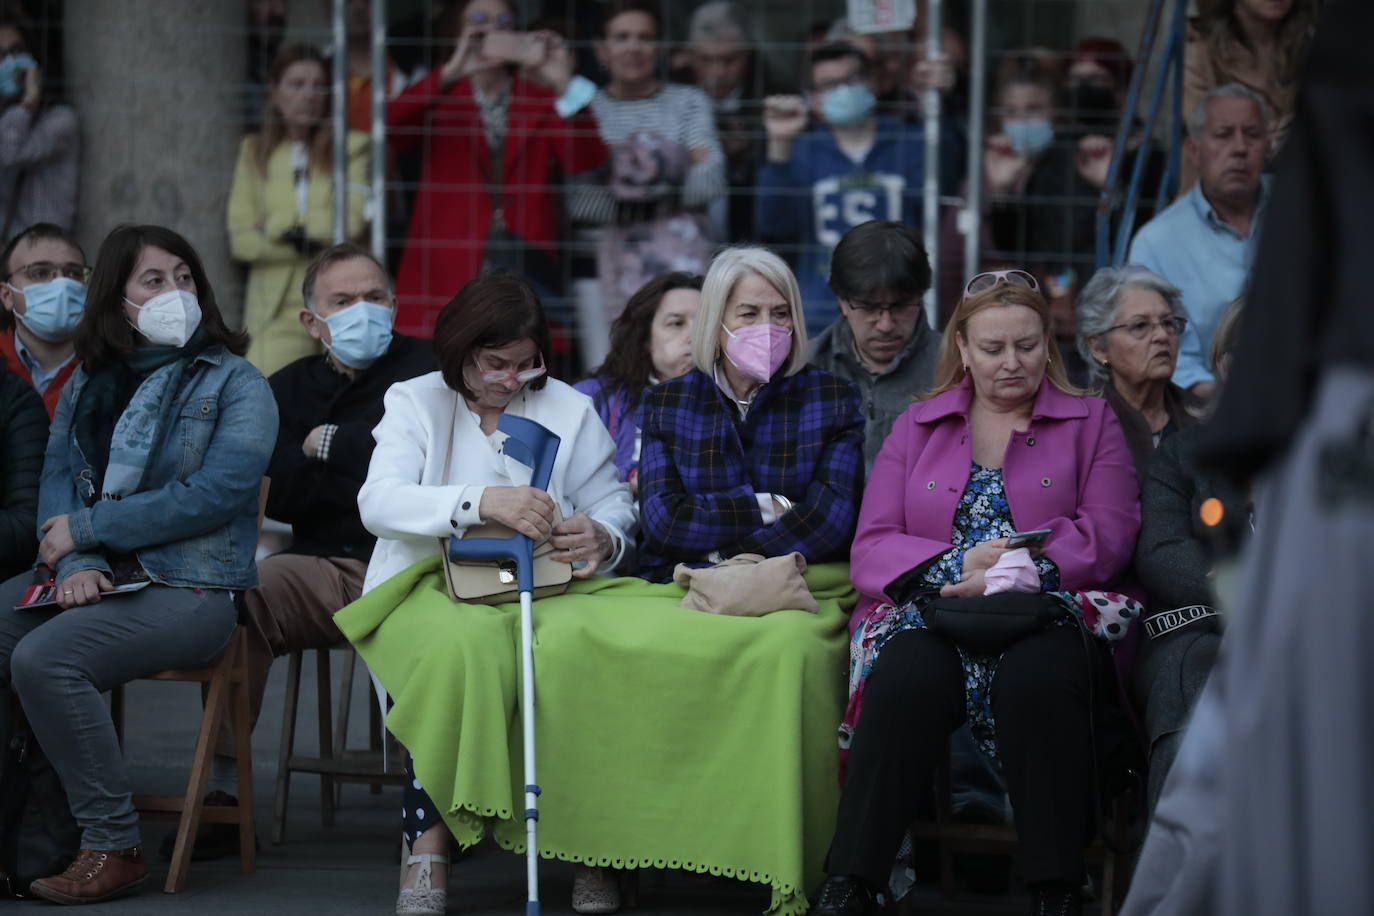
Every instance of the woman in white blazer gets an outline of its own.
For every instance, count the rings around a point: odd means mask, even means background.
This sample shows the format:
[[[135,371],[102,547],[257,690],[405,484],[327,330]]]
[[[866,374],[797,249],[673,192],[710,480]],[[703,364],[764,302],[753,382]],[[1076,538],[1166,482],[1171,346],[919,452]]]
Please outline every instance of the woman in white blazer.
[[[616,568],[635,532],[636,509],[612,462],[614,445],[589,398],[545,373],[548,333],[542,306],[529,285],[512,272],[494,271],[470,281],[436,318],[434,343],[442,370],[392,385],[385,397],[385,415],[374,431],[376,447],[358,500],[364,525],[379,538],[365,577],[364,594],[415,563],[437,554],[436,541],[481,522],[498,521],[539,541],[552,539],[553,559],[574,564],[575,577]],[[414,854],[397,913],[443,913],[449,832],[413,774],[406,787],[404,832]],[[528,487],[531,469],[499,453],[504,435],[495,426],[505,411],[534,420],[562,439],[547,492]]]

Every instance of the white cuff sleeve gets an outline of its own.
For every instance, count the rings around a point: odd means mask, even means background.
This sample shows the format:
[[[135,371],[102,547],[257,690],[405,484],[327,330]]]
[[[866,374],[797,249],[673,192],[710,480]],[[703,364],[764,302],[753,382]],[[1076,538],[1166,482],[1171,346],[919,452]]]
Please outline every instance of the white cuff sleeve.
[[[455,533],[460,533],[467,528],[480,523],[479,508],[485,487],[468,485],[462,488],[452,510],[450,521]]]
[[[762,517],[763,523],[765,526],[773,524],[777,519],[776,505],[772,495],[768,493],[757,493],[756,497]]]

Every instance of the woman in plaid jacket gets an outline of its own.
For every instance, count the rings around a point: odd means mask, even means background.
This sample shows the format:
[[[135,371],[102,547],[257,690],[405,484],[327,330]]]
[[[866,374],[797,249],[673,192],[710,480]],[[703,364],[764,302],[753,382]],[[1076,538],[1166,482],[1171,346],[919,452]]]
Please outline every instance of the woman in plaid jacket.
[[[797,282],[780,257],[761,247],[736,247],[717,255],[705,279],[693,337],[694,370],[652,390],[645,401],[639,478],[644,545],[641,574],[653,580],[668,580],[677,562],[700,567],[743,552],[777,556],[797,551],[809,562],[846,559],[855,528],[863,484],[863,424],[858,395],[847,381],[808,365],[805,325]]]

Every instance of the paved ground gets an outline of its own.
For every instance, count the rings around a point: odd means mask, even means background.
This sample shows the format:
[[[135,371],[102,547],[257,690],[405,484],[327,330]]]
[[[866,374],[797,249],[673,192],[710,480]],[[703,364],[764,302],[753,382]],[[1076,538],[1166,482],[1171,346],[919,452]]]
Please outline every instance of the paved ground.
[[[192,865],[186,891],[171,896],[160,893],[166,867],[158,862],[148,890],[134,898],[83,908],[89,916],[182,913],[212,916],[275,914],[326,914],[380,916],[393,912],[398,872],[399,789],[392,786],[373,796],[366,786],[345,785],[335,827],[320,827],[317,777],[298,775],[293,785],[286,842],[278,847],[268,843],[286,663],[274,667],[260,726],[254,736],[256,810],[262,844],[255,874],[241,875],[236,858]],[[199,718],[198,692],[192,685],[138,682],[128,687],[126,740],[135,791],[181,793]],[[685,875],[651,873],[642,878],[638,914],[648,916],[694,916],[698,914],[757,916],[767,907],[768,895],[763,887]],[[483,916],[524,913],[524,859],[484,845],[456,867],[450,886],[450,913]],[[911,912],[926,915],[1025,912],[1020,897],[977,898],[955,905],[940,900],[930,891],[921,891]],[[541,871],[545,913],[556,916],[570,913],[571,867],[565,863],[547,863]],[[313,659],[307,658],[297,748],[303,753],[316,743]],[[352,735],[365,736],[366,680],[360,676],[354,687]],[[170,826],[158,823],[145,826],[145,844],[155,857],[159,841]],[[47,903],[0,904],[0,914],[47,911]],[[344,654],[334,653],[335,679]]]

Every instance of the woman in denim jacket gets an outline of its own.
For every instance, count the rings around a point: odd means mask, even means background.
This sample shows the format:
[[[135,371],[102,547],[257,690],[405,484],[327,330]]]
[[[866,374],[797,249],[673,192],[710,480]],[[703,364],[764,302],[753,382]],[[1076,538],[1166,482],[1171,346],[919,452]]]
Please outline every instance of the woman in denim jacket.
[[[100,693],[155,670],[209,665],[223,653],[237,620],[233,592],[256,585],[255,552],[259,490],[275,438],[278,414],[266,379],[240,356],[248,341],[226,327],[197,254],[181,236],[158,226],[126,226],[115,229],[101,246],[75,345],[81,364],[62,392],[48,442],[39,494],[39,560],[56,574],[51,603],[16,609],[37,577],[25,573],[0,585],[0,739],[7,738],[11,691],[16,695],[37,738],[60,777],[82,836],[80,855],[64,873],[33,881],[31,892],[57,903],[91,903],[135,891],[147,878],[138,822],[119,745]],[[112,594],[120,586],[140,582],[141,590]]]

